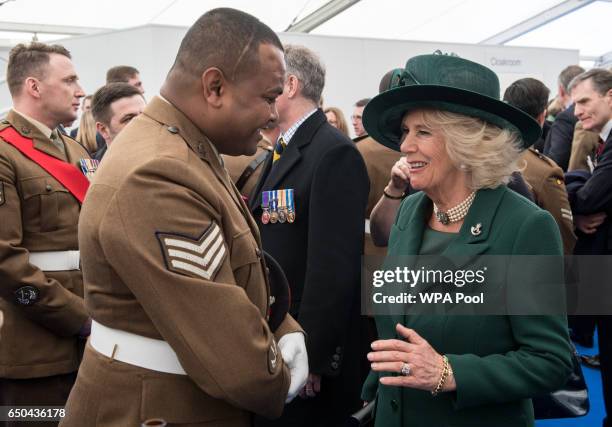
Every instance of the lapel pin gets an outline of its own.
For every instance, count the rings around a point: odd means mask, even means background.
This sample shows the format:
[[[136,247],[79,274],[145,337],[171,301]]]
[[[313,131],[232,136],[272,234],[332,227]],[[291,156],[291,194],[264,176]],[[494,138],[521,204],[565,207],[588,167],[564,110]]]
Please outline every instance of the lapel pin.
[[[477,236],[481,234],[482,230],[482,225],[481,223],[477,223],[476,225],[471,227],[471,233],[473,236]]]

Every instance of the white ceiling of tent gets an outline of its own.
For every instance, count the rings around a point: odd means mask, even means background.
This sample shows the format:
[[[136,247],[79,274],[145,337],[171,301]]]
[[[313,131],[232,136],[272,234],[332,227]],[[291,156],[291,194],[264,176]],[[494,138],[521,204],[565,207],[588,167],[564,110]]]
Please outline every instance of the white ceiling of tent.
[[[594,59],[612,51],[612,0],[520,0],[513,2],[506,0],[431,0],[427,1],[401,0],[361,0],[313,30],[312,34],[465,43],[480,43],[537,15],[564,4],[579,8],[538,27],[507,41],[506,45],[580,49],[581,57]],[[330,1],[328,0],[225,0],[0,0],[0,42],[5,45],[31,39],[33,32],[16,32],[13,23],[28,24],[27,28],[37,32],[37,37],[44,41],[67,37],[60,34],[44,34],[46,24],[65,28],[80,27],[89,31],[96,29],[118,29],[138,26],[150,23],[187,26],[208,9],[222,6],[240,9],[256,16],[277,31],[284,31],[292,22],[299,21]]]

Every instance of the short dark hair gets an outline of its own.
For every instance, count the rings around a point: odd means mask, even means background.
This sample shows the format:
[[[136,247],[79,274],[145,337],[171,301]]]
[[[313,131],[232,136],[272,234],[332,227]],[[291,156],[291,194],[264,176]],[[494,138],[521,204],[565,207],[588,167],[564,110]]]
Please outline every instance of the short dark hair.
[[[355,107],[365,107],[366,104],[370,102],[370,98],[364,98],[359,100],[355,103]]]
[[[550,91],[541,81],[533,78],[523,78],[512,83],[506,90],[503,97],[504,101],[528,114],[536,120],[547,108]]]
[[[563,69],[559,75],[558,80],[558,84],[563,87],[564,91],[568,91],[570,82],[578,75],[584,72],[584,68],[577,65],[570,65]]]
[[[599,68],[595,68],[578,75],[571,82],[569,86],[569,92],[577,85],[582,82],[587,80],[591,80],[593,88],[596,92],[602,96],[605,96],[612,88],[612,72],[605,69]]]
[[[405,70],[401,68],[394,68],[383,75],[379,84],[379,94],[394,87],[397,85],[401,77],[402,73]]]
[[[99,88],[93,96],[92,103],[92,107],[91,111],[93,116],[96,121],[109,125],[111,118],[111,104],[116,101],[123,98],[128,98],[137,95],[142,96],[141,92],[135,87],[129,84],[121,82],[113,82]]]
[[[109,69],[106,74],[106,83],[119,82],[123,82],[128,83],[129,79],[133,77],[137,74],[139,74],[139,70],[131,66],[122,65],[120,66],[116,66]]]
[[[6,76],[9,92],[13,97],[19,94],[26,78],[31,77],[35,77],[39,79],[44,79],[46,65],[48,65],[50,60],[50,54],[59,54],[71,59],[71,55],[67,49],[60,45],[54,44],[50,45],[38,42],[33,42],[29,44],[19,44],[12,48],[9,54]]]
[[[225,77],[231,81],[245,73],[255,74],[259,66],[259,46],[264,43],[269,43],[283,50],[283,46],[275,32],[256,18],[244,12],[229,8],[217,8],[209,11],[200,17],[188,30],[181,43],[172,69],[178,69],[194,77],[199,77],[207,69],[211,67],[217,67],[223,72]]]

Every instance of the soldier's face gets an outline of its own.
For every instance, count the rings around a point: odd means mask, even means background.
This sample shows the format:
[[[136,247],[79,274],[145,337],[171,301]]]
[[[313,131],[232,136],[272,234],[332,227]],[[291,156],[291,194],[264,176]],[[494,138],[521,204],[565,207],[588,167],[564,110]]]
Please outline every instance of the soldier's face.
[[[572,99],[575,104],[575,109],[574,114],[581,122],[584,129],[593,131],[599,133],[610,119],[612,119],[612,89],[603,95],[596,91],[590,79],[580,83],[572,90],[571,95]]]
[[[100,122],[96,123],[98,130],[102,135],[109,146],[122,129],[126,127],[131,120],[142,113],[145,107],[145,101],[141,95],[135,95],[130,97],[121,98],[112,103],[110,107],[112,115],[111,116],[110,123],[106,125]]]
[[[78,77],[71,60],[64,55],[51,53],[49,63],[46,67],[43,77],[39,82],[39,90],[40,94],[41,108],[45,115],[49,117],[49,121],[58,125],[63,123],[72,122],[77,119],[77,112],[80,106],[80,99],[85,95],[78,81]]]
[[[283,90],[285,75],[285,67],[284,56],[281,50],[270,44],[261,44],[259,48],[260,67],[247,77],[237,82],[228,85],[228,96],[225,110],[227,121],[223,146],[224,154],[235,155],[251,155],[256,152],[257,144],[262,137],[261,130],[273,126],[278,119],[278,113],[276,107],[276,100]]]

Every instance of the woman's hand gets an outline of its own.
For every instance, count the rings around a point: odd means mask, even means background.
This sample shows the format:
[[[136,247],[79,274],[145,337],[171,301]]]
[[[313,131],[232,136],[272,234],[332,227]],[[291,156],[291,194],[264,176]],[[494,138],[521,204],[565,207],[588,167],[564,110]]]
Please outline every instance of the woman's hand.
[[[392,339],[388,340],[379,340],[372,343],[373,352],[368,354],[368,359],[371,363],[372,371],[402,373],[402,367],[406,371],[405,364],[409,369],[409,374],[405,375],[382,377],[379,383],[390,386],[400,386],[430,391],[435,390],[441,378],[444,364],[443,357],[432,348],[429,343],[413,330],[398,324],[395,329],[405,340]],[[450,373],[441,391],[451,391],[456,389],[454,376]]]
[[[399,196],[406,191],[410,181],[410,172],[408,164],[404,155],[395,163],[391,170],[391,178],[387,187],[388,191],[394,196]]]

